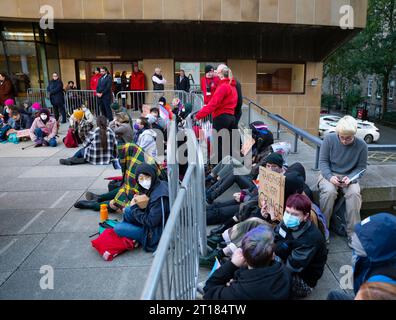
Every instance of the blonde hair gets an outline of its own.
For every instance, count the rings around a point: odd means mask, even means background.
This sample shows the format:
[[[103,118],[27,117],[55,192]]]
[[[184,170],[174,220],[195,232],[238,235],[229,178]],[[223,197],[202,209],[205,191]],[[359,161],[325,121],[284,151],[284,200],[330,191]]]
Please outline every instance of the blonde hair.
[[[117,113],[116,116],[117,120],[121,123],[129,123],[130,121],[129,117],[128,116],[125,112],[119,112],[121,113]]]
[[[396,286],[388,283],[380,282],[365,282],[360,288],[356,296],[355,300],[396,300]]]
[[[341,135],[350,136],[355,135],[357,132],[357,121],[351,116],[346,116],[339,120],[336,127],[336,132]]]

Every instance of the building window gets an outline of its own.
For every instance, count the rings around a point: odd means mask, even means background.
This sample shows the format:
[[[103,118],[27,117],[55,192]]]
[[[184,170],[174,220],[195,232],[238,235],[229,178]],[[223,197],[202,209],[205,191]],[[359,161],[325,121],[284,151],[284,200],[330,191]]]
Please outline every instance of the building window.
[[[305,64],[292,64],[257,63],[257,93],[304,93],[305,71]]]
[[[367,89],[367,95],[368,97],[372,97],[372,92],[373,80],[368,80]]]
[[[395,80],[392,80],[389,85],[389,100],[393,101],[394,99],[395,84]]]
[[[378,100],[382,99],[382,85],[378,84],[377,87],[376,93],[376,97]]]

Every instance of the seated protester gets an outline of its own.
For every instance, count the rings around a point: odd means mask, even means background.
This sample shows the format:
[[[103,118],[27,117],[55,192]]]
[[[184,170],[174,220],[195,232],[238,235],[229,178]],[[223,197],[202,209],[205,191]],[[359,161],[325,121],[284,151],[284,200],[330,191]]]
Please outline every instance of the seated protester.
[[[189,103],[184,106],[179,98],[174,98],[172,101],[172,107],[173,107],[172,111],[173,113],[176,117],[176,121],[177,125],[183,124],[182,123],[191,112],[192,110],[192,105],[190,104]]]
[[[87,162],[96,165],[109,165],[117,156],[117,144],[114,132],[108,127],[107,118],[103,116],[97,116],[97,128],[89,133],[89,135],[83,143],[83,148],[77,151],[73,157],[66,159],[60,159],[60,164],[67,165],[74,165],[83,164]]]
[[[282,264],[274,259],[274,235],[273,230],[270,226],[262,225],[248,232],[243,238],[241,248],[236,250],[233,254],[231,260],[227,262],[214,272],[212,276],[207,280],[204,289],[204,300],[284,300],[289,299],[290,295],[292,279],[291,274]]]
[[[206,210],[207,224],[210,225],[222,223],[226,223],[228,225],[219,228],[224,230],[220,232],[222,232],[234,225],[239,220],[234,220],[240,210],[241,204],[251,201],[255,202],[255,207],[257,207],[258,197],[258,193],[257,186],[252,182],[251,186],[249,183],[248,188],[240,190],[242,191],[233,194],[234,199],[220,203],[214,203],[207,206]],[[279,172],[280,167],[273,165],[274,159],[278,160],[282,157],[274,153],[275,157],[271,157],[269,156],[266,158],[268,162],[263,164],[265,167],[274,171],[278,170]],[[242,185],[239,177],[234,180],[240,187]],[[226,181],[231,180],[229,177]]]
[[[57,133],[57,124],[55,118],[50,116],[50,111],[46,108],[42,108],[39,112],[39,116],[35,118],[31,126],[30,130],[30,134],[31,140],[35,142],[35,147],[47,146],[56,147],[57,145],[56,137]]]
[[[12,119],[14,120],[13,123],[13,127],[7,132],[7,136],[13,133],[17,133],[18,131],[23,130],[30,129],[32,122],[30,117],[26,114],[19,111],[18,108],[14,107],[10,108],[11,114]]]
[[[121,186],[112,190],[107,193],[100,195],[95,194],[91,192],[86,192],[85,196],[87,200],[80,200],[74,204],[75,207],[81,209],[90,209],[96,211],[100,211],[100,204],[107,204],[110,212],[122,213],[122,208],[126,207],[138,191],[136,179],[136,171],[139,165],[146,163],[155,165],[155,160],[144,152],[142,148],[133,143],[118,145],[118,155],[120,162],[123,179],[123,182]],[[161,168],[157,165],[157,174],[161,176]]]
[[[129,116],[124,112],[120,112],[115,114],[115,118],[109,125],[116,135],[117,140],[119,144],[123,144],[128,143],[133,141],[133,132],[132,128],[130,124]]]
[[[309,295],[321,277],[323,273],[327,258],[328,251],[326,247],[325,237],[314,224],[310,219],[311,207],[311,202],[307,196],[299,194],[291,195],[287,200],[285,212],[281,223],[275,229],[275,241],[276,245],[275,254],[284,262],[286,266],[293,274],[293,284],[292,288],[293,296],[298,297],[305,297]]]
[[[351,237],[353,274],[354,293],[356,294],[364,283],[378,282],[396,285],[396,217],[388,213],[381,213],[370,216],[354,226],[354,232]],[[352,297],[336,291],[331,291],[328,297],[329,300],[351,299]]]
[[[92,130],[94,127],[94,117],[90,110],[86,107],[83,105],[81,109],[79,109],[75,110],[73,114],[70,118],[69,121],[70,121],[70,125],[76,129],[77,136],[80,141],[78,142],[80,143],[84,142],[89,134]]]
[[[166,99],[164,96],[160,97],[158,102],[159,110],[161,107],[167,111],[167,116],[171,121],[173,118],[173,114],[171,106],[168,104],[167,103]],[[160,117],[162,117],[161,114],[161,109],[160,112]]]
[[[139,205],[136,195],[132,200],[129,206],[125,208],[122,222],[115,225],[114,230],[116,234],[122,237],[126,237],[137,241],[143,246],[144,251],[152,252],[156,250],[159,242],[167,219],[170,211],[169,202],[168,183],[159,179],[156,168],[157,167],[144,163],[138,166],[136,172],[139,194],[149,197],[147,205]]]
[[[255,200],[255,206],[258,210],[253,214],[242,216],[243,211],[231,218],[214,233],[208,238],[208,246],[212,247],[214,250],[204,257],[200,257],[200,266],[212,266],[215,261],[215,257],[221,259],[227,256],[231,256],[235,249],[240,247],[243,236],[249,231],[258,226],[268,223],[274,227],[278,225],[282,219],[282,213],[275,213],[273,209],[268,207],[262,196],[260,200],[262,208],[258,208],[258,199]],[[303,179],[298,173],[293,172],[285,175],[285,199],[287,199],[290,195],[303,192]],[[217,248],[218,244],[222,247]]]
[[[10,112],[9,109],[10,107],[15,105],[15,103],[13,99],[6,99],[4,103],[4,108],[2,114],[2,118],[4,123],[8,123],[8,122],[11,117],[9,113]]]
[[[260,159],[260,163],[254,166],[253,167],[249,175],[236,175],[230,174],[223,179],[221,179],[218,181],[206,191],[206,199],[208,204],[212,204],[215,199],[221,195],[226,191],[236,182],[241,189],[248,189],[255,190],[256,186],[252,180],[256,180],[259,174],[259,167],[264,165],[268,168],[270,168],[274,171],[280,173],[284,173],[283,164],[283,160],[282,156],[276,153],[272,153],[265,158],[264,159]]]
[[[150,113],[152,117],[152,122],[151,124],[153,129],[157,129],[161,130],[165,132],[167,128],[166,129],[166,124],[164,120],[160,117],[159,110],[158,108],[154,107],[150,109]]]
[[[39,114],[40,110],[42,109],[40,103],[36,102],[34,102],[31,106],[31,115],[32,121],[35,121],[33,120],[39,116]]]
[[[134,142],[138,145],[149,155],[155,158],[157,157],[156,132],[152,130],[147,118],[141,117],[137,119],[135,125],[134,123],[135,135]]]
[[[271,131],[266,128],[263,122],[256,122],[249,125],[249,126],[252,131],[252,140],[245,141],[241,148],[241,156],[244,157],[252,150],[252,165],[258,173],[262,160],[266,158],[270,153],[270,147],[273,143],[273,135]],[[215,183],[220,179],[228,176],[234,168],[243,168],[242,162],[230,156],[226,156],[220,163],[216,165],[206,177],[206,181],[208,186]],[[250,173],[250,171],[246,171],[246,175]]]

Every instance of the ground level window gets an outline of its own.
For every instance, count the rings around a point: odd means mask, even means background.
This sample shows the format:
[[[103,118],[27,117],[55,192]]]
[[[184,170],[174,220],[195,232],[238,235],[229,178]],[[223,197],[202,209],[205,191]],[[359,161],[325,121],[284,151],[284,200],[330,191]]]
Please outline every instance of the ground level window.
[[[268,63],[257,63],[257,93],[304,93],[305,68],[305,64],[288,64],[284,63],[280,64]]]

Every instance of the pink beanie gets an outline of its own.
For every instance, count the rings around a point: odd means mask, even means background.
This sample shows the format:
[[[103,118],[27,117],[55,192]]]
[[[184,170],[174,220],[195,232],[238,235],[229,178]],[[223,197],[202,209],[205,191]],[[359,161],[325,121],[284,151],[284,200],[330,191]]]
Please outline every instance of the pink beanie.
[[[5,106],[10,106],[15,104],[14,100],[12,99],[6,99],[4,103]]]
[[[32,104],[31,108],[34,110],[40,110],[41,108],[41,107],[40,103],[36,102]]]

